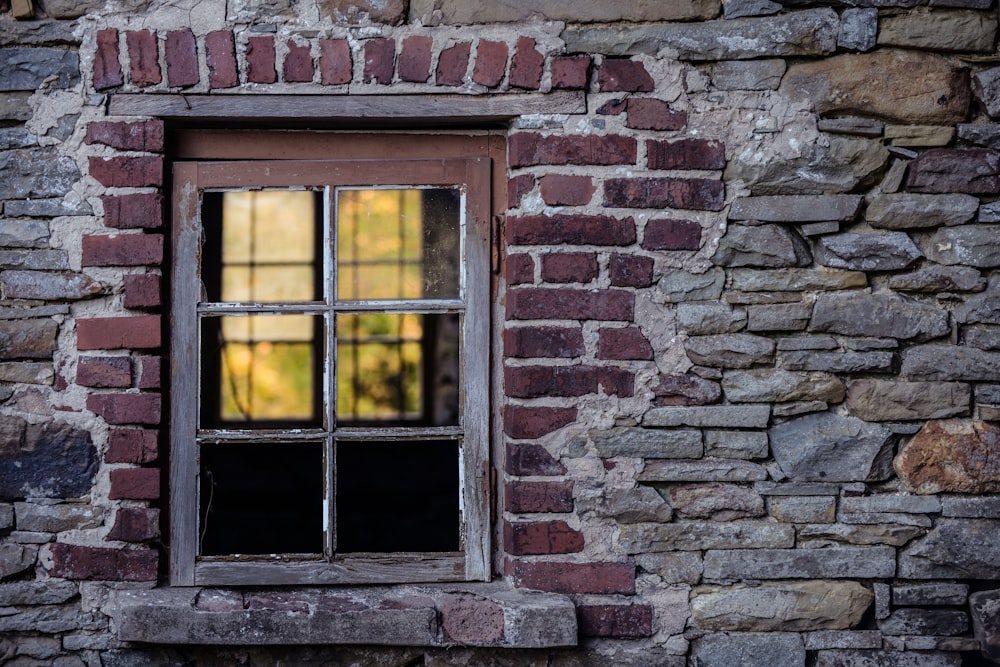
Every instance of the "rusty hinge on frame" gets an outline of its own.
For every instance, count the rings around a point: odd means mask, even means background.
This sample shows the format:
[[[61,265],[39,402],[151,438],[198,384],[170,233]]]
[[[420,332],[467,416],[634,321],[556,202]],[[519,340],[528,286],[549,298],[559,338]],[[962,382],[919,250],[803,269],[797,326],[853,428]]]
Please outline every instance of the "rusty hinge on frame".
[[[501,270],[502,258],[502,252],[504,237],[504,222],[505,216],[497,214],[493,216],[492,221],[493,235],[491,247],[491,260],[492,270],[494,275],[499,275]]]

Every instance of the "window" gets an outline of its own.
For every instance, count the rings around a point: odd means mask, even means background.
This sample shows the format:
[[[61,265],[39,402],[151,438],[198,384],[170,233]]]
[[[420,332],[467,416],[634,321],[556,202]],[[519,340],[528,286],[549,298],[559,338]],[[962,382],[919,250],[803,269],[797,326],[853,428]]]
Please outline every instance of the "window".
[[[263,585],[305,583],[364,583],[487,579],[489,575],[489,361],[491,184],[497,137],[191,132],[182,135],[174,164],[171,385],[171,583],[175,585]]]

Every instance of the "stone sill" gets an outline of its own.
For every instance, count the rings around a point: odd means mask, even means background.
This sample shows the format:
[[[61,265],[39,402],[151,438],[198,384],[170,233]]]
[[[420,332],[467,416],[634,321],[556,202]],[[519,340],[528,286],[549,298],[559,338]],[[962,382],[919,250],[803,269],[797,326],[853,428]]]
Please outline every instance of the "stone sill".
[[[154,644],[204,645],[309,645],[352,644],[406,646],[447,646],[458,645],[509,648],[546,648],[576,646],[578,634],[575,608],[568,596],[513,589],[503,582],[483,584],[247,590],[204,588],[167,588],[115,591],[112,612],[120,641]]]

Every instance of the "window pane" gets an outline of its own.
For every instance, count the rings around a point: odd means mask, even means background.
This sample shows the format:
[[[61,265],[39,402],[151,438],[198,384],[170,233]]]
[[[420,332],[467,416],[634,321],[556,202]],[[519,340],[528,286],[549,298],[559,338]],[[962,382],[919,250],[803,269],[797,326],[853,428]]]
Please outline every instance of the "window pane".
[[[338,298],[342,300],[438,298],[457,298],[460,293],[460,242],[461,192],[456,189],[340,189],[337,193],[337,244]]]
[[[337,552],[353,552],[459,551],[459,462],[457,441],[436,440],[416,442],[339,442],[337,448]]]
[[[321,443],[246,443],[242,444],[206,444],[201,447],[199,553],[204,556],[238,554],[324,553],[323,520],[324,514],[323,449]]]
[[[319,425],[321,410],[319,406],[322,350],[321,317],[296,315],[257,315],[205,318],[202,322],[202,427],[217,427],[225,423],[242,422],[242,426],[266,427],[277,421],[286,426],[288,422]]]
[[[458,315],[381,314],[342,315],[337,318],[337,405],[338,423],[342,426],[354,423],[377,423],[381,425],[457,425],[459,418],[459,321]]]
[[[202,206],[202,216],[205,233],[204,251],[205,256],[204,278],[208,301],[253,302],[307,301],[318,299],[316,249],[318,233],[318,222],[322,212],[322,201],[320,193],[309,191],[267,191],[205,193]]]

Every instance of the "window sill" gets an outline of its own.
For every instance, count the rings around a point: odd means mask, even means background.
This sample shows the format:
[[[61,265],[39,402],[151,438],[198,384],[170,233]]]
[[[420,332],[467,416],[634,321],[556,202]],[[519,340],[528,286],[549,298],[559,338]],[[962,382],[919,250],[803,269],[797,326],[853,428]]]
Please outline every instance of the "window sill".
[[[299,645],[350,644],[408,646],[439,646],[460,645],[511,648],[547,648],[577,645],[577,625],[574,605],[567,596],[511,589],[503,583],[351,588],[308,588],[260,590],[186,588],[116,591],[113,615],[122,641],[158,644],[211,645]]]

